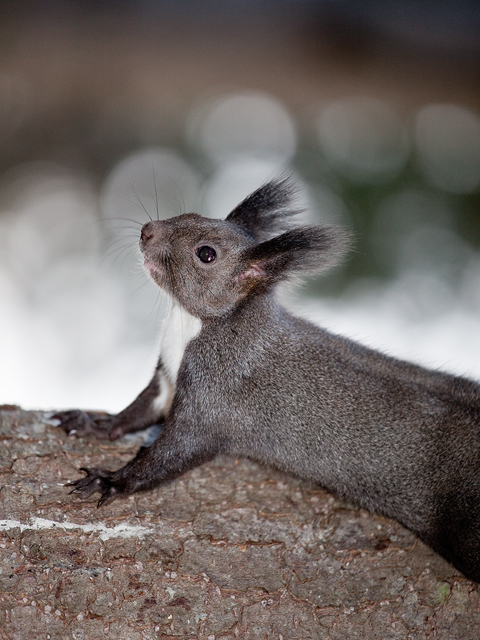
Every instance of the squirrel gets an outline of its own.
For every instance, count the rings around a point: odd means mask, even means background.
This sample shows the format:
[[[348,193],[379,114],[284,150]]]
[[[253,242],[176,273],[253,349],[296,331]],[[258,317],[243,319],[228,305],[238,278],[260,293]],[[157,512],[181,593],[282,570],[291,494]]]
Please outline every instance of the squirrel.
[[[471,579],[480,583],[480,385],[467,379],[427,369],[391,357],[324,330],[289,313],[277,299],[276,290],[282,281],[325,270],[341,258],[349,245],[349,235],[338,227],[295,226],[294,187],[288,178],[269,181],[246,198],[222,221],[187,213],[165,220],[152,220],[143,225],[139,243],[147,273],[173,300],[163,335],[161,353],[151,382],[128,407],[116,415],[90,413],[74,410],[55,414],[66,433],[114,439],[161,422],[164,427],[152,445],[140,449],[134,459],[115,472],[99,468],[82,469],[87,476],[73,482],[73,492],[85,498],[98,491],[101,495],[98,506],[134,492],[151,489],[221,454],[246,457],[312,481],[367,510],[395,518]]]

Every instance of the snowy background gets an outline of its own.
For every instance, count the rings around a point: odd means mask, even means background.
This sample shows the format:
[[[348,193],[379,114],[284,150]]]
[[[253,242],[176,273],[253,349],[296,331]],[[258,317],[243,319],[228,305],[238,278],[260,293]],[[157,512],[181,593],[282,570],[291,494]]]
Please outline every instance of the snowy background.
[[[349,2],[281,4],[285,20],[267,21],[248,4],[242,19],[224,9],[220,33],[211,11],[201,20],[193,10],[185,27],[194,40],[184,39],[182,16],[167,3],[127,3],[129,11],[112,18],[108,3],[103,11],[80,12],[73,1],[60,13],[55,2],[26,16],[13,12],[2,23],[5,44],[0,62],[0,387],[0,402],[31,408],[94,408],[117,412],[133,399],[149,380],[157,357],[157,343],[166,301],[142,271],[137,248],[139,229],[149,216],[164,218],[191,210],[222,219],[244,197],[267,179],[289,171],[300,186],[299,199],[306,210],[305,221],[347,225],[357,238],[350,260],[317,282],[313,280],[286,301],[294,310],[329,329],[405,359],[480,379],[480,98],[477,69],[472,61],[478,47],[479,16],[470,2],[446,3],[436,11],[432,3],[406,3],[412,23],[397,15],[354,10]],[[242,39],[248,21],[255,23],[249,32],[249,54]],[[109,21],[100,47],[97,37]],[[440,37],[432,38],[431,18]],[[306,23],[310,46],[304,48]],[[373,32],[375,46],[365,48]]]

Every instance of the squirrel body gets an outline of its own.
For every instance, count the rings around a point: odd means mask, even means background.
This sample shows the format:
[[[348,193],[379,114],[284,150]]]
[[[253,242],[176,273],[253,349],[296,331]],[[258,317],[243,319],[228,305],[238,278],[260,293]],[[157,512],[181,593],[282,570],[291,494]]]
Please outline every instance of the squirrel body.
[[[140,244],[150,276],[174,299],[162,340],[161,356],[151,382],[132,404],[119,414],[103,419],[78,411],[56,414],[66,432],[114,438],[161,421],[165,424],[157,440],[120,470],[88,469],[86,477],[76,481],[74,492],[86,497],[98,490],[102,495],[99,505],[120,496],[156,486],[221,453],[244,456],[315,482],[362,507],[397,519],[474,581],[480,581],[480,384],[397,360],[322,329],[289,313],[278,301],[274,291],[280,281],[329,267],[344,252],[347,242],[344,233],[332,227],[292,227],[291,187],[287,181],[273,181],[256,190],[222,222],[191,214],[144,224]]]

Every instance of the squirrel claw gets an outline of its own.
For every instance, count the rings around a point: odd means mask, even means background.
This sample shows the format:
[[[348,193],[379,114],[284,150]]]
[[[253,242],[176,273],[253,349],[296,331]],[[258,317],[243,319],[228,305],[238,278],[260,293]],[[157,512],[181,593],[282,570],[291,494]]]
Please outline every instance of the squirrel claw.
[[[110,486],[102,495],[100,499],[97,504],[97,508],[101,507],[102,505],[106,505],[110,503],[118,497],[118,491],[114,486]]]
[[[86,412],[79,410],[68,410],[55,413],[50,419],[59,420],[58,427],[64,430],[67,435],[80,437],[88,435],[92,435],[98,438],[108,438],[113,439],[119,435],[111,436],[110,433],[111,415],[99,412]]]
[[[114,472],[98,468],[91,469],[87,468],[82,468],[79,470],[85,472],[86,476],[67,484],[74,487],[69,494],[76,494],[83,498],[89,498],[96,490],[102,494],[97,506],[99,507],[111,502],[121,494],[121,490],[115,487],[113,479]]]

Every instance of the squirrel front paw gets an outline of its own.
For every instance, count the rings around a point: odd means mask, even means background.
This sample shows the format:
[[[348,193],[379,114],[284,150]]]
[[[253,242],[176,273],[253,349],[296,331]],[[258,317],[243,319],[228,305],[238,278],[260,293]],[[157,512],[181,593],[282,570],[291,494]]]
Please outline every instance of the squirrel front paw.
[[[84,468],[79,469],[87,473],[86,477],[77,480],[68,484],[74,487],[70,493],[77,494],[82,498],[87,498],[97,491],[102,494],[100,499],[97,504],[98,507],[111,502],[124,493],[122,483],[114,480],[115,472],[97,468],[92,469]]]
[[[86,412],[79,410],[69,410],[55,413],[51,418],[60,421],[59,427],[63,429],[68,435],[84,436],[91,435],[101,439],[107,438],[113,439],[119,436],[117,434],[113,434],[111,430],[112,424],[110,415],[106,413],[94,412]]]

